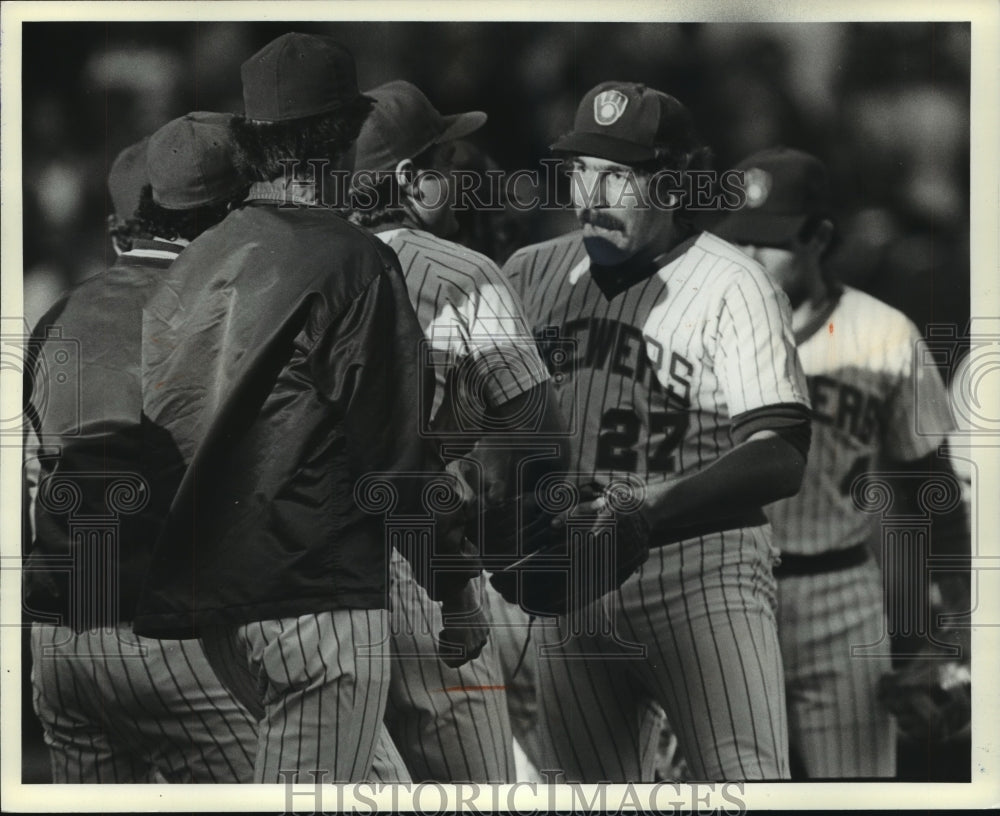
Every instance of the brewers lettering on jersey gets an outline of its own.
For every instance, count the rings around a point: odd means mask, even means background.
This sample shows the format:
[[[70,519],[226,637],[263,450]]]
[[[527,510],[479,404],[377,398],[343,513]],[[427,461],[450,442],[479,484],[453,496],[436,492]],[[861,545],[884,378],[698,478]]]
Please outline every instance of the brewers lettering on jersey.
[[[758,152],[738,165],[758,186],[747,210],[728,216],[716,229],[756,258],[787,293],[794,309],[793,326],[813,408],[814,436],[806,473],[799,494],[767,507],[783,562],[778,569],[779,629],[786,679],[794,776],[815,779],[871,777],[892,778],[896,772],[896,743],[892,718],[877,699],[878,679],[892,669],[888,655],[852,656],[852,647],[877,644],[887,631],[880,569],[870,550],[877,517],[859,511],[851,494],[855,479],[874,469],[943,473],[946,463],[925,461],[943,441],[951,425],[946,394],[936,370],[913,366],[920,340],[916,327],[900,312],[862,292],[837,284],[825,275],[821,261],[833,235],[827,171],[818,158],[794,149],[778,148]],[[917,434],[917,412],[925,432]]]
[[[591,782],[649,780],[642,728],[652,699],[664,708],[694,779],[778,779],[789,776],[783,683],[774,612],[773,546],[761,506],[798,489],[809,441],[806,387],[794,348],[787,299],[753,260],[713,234],[692,234],[676,213],[613,197],[631,179],[641,191],[652,164],[684,171],[704,152],[685,108],[670,96],[632,83],[603,83],[583,97],[572,131],[552,147],[573,157],[575,206],[583,231],[516,252],[504,268],[522,297],[529,320],[552,370],[565,366],[560,398],[579,420],[569,468],[603,484],[616,474],[636,474],[647,483],[643,510],[652,526],[650,559],[601,606],[619,638],[583,634],[567,637],[563,626],[543,629],[547,650],[539,660],[540,723],[549,767],[563,771],[567,779]],[[603,184],[604,198],[588,200],[579,192]],[[636,658],[619,641],[641,644],[643,656]],[[602,104],[613,90],[615,105]]]

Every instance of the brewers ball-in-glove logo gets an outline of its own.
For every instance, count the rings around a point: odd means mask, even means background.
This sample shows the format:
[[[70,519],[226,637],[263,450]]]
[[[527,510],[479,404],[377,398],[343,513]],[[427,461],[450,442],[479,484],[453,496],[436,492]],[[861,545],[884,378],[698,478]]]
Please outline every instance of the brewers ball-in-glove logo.
[[[746,205],[751,208],[757,208],[763,205],[768,197],[773,185],[773,180],[771,174],[760,168],[751,168],[745,171],[745,181]]]
[[[621,117],[628,103],[628,98],[620,90],[610,90],[600,93],[594,100],[594,116],[596,123],[605,126],[611,125]]]

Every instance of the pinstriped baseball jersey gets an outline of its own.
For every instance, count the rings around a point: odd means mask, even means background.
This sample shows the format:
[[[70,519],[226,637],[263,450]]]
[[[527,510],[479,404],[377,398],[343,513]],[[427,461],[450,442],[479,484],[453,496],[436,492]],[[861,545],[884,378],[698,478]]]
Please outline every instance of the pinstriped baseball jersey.
[[[628,280],[591,266],[578,234],[516,252],[504,268],[523,296],[527,314],[552,371],[566,369],[557,392],[565,414],[578,419],[570,468],[598,480],[632,472],[650,483],[670,481],[706,466],[734,447],[729,428],[734,416],[779,403],[807,405],[805,381],[795,352],[787,300],[756,263],[719,238],[707,233],[686,240],[660,260],[657,272]],[[617,641],[590,632],[570,638],[565,619],[540,633],[551,655],[539,661],[539,704],[543,743],[553,767],[563,768],[570,781],[635,781],[643,776],[641,715],[653,700],[665,710],[695,779],[751,779],[788,777],[787,730],[780,657],[774,613],[773,551],[767,524],[704,532],[653,550],[648,561],[605,602],[629,628],[619,634],[642,646],[644,657],[628,659]],[[608,655],[580,663],[581,655]]]
[[[928,455],[942,443],[951,426],[947,393],[934,367],[914,367],[915,351],[921,341],[918,330],[901,312],[864,293],[846,286],[838,299],[794,332],[813,407],[813,439],[803,484],[799,494],[772,504],[766,510],[775,532],[775,541],[784,552],[809,555],[844,548],[867,540],[876,518],[856,510],[849,491],[854,478],[879,466],[879,462],[909,461]],[[916,417],[919,410],[922,428],[939,428],[937,435],[918,434]]]
[[[569,470],[595,475],[602,482],[627,472],[637,474],[649,483],[668,481],[704,466],[734,447],[728,431],[731,416],[776,403],[808,404],[804,379],[796,360],[787,299],[754,261],[714,235],[705,232],[676,248],[656,274],[608,298],[590,272],[590,263],[578,234],[515,253],[504,269],[522,296],[536,335],[552,328],[576,347],[564,364],[547,355],[552,370],[563,366],[577,378],[573,388],[568,377],[557,390],[566,413],[582,417]]]
[[[436,419],[448,394],[447,383],[450,375],[466,360],[483,362],[482,392],[491,405],[500,405],[548,379],[548,374],[538,357],[520,305],[498,267],[485,256],[421,230],[399,228],[376,233],[398,256],[412,304],[429,345],[433,351],[436,385],[430,419]]]
[[[398,556],[391,561],[391,607],[394,660],[389,702],[389,729],[416,780],[513,782],[512,734],[495,646],[490,642],[478,658],[455,670],[437,660],[434,636],[441,625],[440,611],[415,581],[408,565]],[[459,428],[466,408],[453,385],[460,371],[481,385],[483,400],[490,405],[500,405],[546,381],[549,374],[539,358],[519,302],[498,267],[485,256],[417,229],[398,228],[376,233],[398,256],[411,300],[433,356],[435,387],[430,424],[440,431]],[[469,362],[479,369],[474,373],[463,367]]]
[[[850,491],[854,478],[890,463],[918,459],[932,452],[943,440],[951,422],[946,394],[935,367],[914,369],[921,341],[916,327],[903,314],[863,292],[847,287],[833,294],[827,307],[816,312],[805,306],[796,312],[793,324],[802,364],[807,376],[813,407],[812,445],[800,493],[767,507],[778,548],[785,554],[811,556],[868,547],[877,519],[856,509]],[[888,656],[851,657],[852,646],[879,642],[886,630],[882,580],[878,564],[871,560],[838,570],[782,575],[779,580],[779,631],[786,681],[791,749],[807,779],[895,776],[896,741],[893,720],[877,698],[878,680],[892,668]],[[923,428],[939,428],[938,434],[917,434],[917,412]]]

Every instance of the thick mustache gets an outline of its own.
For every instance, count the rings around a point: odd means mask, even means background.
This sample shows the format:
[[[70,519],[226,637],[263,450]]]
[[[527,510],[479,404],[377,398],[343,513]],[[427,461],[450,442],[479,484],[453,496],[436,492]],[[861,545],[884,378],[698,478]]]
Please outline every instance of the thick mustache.
[[[582,210],[579,215],[579,219],[582,224],[589,224],[606,229],[624,231],[625,227],[624,223],[615,217],[600,210]]]

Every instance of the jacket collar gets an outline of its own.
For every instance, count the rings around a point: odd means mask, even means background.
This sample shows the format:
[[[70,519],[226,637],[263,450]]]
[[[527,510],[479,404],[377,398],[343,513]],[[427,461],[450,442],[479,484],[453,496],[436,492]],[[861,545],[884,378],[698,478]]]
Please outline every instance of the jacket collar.
[[[147,258],[173,260],[182,252],[189,242],[183,239],[178,239],[171,241],[158,238],[148,239],[137,238],[132,241],[131,249],[122,254],[122,258]]]
[[[278,180],[254,182],[251,186],[246,201],[254,202],[292,204],[307,206],[323,206],[317,202],[315,185],[290,179],[276,179]]]

